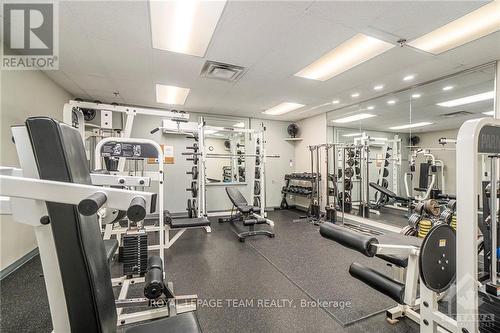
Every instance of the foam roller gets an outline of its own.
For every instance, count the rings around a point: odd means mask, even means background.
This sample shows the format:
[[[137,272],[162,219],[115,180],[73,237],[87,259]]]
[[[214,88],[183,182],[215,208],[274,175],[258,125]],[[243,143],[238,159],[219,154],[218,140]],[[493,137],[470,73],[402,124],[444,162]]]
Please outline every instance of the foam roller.
[[[404,304],[404,294],[405,290],[404,285],[388,277],[381,273],[370,268],[364,266],[358,263],[352,263],[349,269],[350,275],[359,280],[363,282],[372,288],[384,294],[400,304]]]
[[[146,298],[151,299],[157,299],[163,294],[165,287],[163,279],[163,267],[161,258],[158,256],[151,256],[148,260],[148,265],[147,271],[145,275],[145,281],[144,294]]]
[[[361,234],[347,229],[348,228],[343,227],[330,223],[323,223],[320,227],[320,234],[324,237],[332,240],[342,245],[352,249],[356,250],[369,257],[373,257],[376,253],[376,248],[373,244],[378,244],[378,240],[376,238]]]

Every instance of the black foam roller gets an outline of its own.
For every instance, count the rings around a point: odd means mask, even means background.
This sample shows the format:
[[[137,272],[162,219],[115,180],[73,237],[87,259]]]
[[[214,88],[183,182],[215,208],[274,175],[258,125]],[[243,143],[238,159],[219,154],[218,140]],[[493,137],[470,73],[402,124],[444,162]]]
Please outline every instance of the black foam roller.
[[[352,249],[356,250],[369,257],[373,257],[376,253],[376,248],[373,244],[378,244],[378,240],[375,238],[346,229],[348,228],[343,227],[330,223],[323,223],[320,227],[320,234],[324,237],[332,240],[337,242],[342,245]]]
[[[127,216],[132,222],[136,222],[140,221],[144,219],[146,215],[146,202],[144,198],[142,197],[136,197],[132,199],[132,200],[127,211]]]
[[[405,290],[404,285],[388,277],[383,274],[372,269],[364,266],[358,263],[352,263],[349,269],[350,275],[359,280],[363,282],[374,289],[384,294],[400,304],[404,304],[404,292]]]
[[[148,267],[147,271],[145,275],[145,281],[144,294],[146,298],[151,299],[156,299],[162,295],[164,291],[165,286],[163,280],[163,267],[161,258],[158,256],[151,256],[148,260]]]
[[[97,192],[82,200],[78,205],[78,210],[82,215],[86,216],[90,216],[97,213],[97,212],[104,204],[107,200],[106,194],[102,192]]]

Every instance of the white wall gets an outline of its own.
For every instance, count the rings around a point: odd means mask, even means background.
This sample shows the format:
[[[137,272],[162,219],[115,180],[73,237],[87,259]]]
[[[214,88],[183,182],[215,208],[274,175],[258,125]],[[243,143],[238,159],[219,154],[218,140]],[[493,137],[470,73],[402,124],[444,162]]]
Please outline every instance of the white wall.
[[[46,75],[39,71],[25,70],[21,71],[1,71],[1,78],[0,141],[1,139],[0,160],[0,166],[15,166],[19,168],[19,164],[15,147],[11,140],[10,126],[23,123],[27,117],[41,115],[48,116],[62,120],[63,105],[72,97],[64,90],[49,79]],[[0,215],[0,270],[5,268],[32,250],[37,246],[32,227],[14,222],[11,216],[5,215]]]

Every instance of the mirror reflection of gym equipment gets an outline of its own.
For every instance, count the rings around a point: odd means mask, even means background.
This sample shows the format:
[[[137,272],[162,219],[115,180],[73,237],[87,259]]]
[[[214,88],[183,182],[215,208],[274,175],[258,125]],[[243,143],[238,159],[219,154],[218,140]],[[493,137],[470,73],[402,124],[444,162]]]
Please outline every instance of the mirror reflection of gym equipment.
[[[35,3],[10,1],[1,4],[2,26],[0,148],[0,332],[65,332],[188,333],[194,332],[500,333],[500,1],[236,1],[221,0],[39,1]]]

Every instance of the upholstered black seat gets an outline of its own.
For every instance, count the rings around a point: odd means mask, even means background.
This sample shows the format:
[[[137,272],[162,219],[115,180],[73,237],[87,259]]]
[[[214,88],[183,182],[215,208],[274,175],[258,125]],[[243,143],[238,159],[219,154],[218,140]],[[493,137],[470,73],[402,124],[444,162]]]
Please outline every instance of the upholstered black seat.
[[[71,332],[116,332],[117,316],[106,247],[102,239],[100,227],[96,215],[82,216],[75,205],[52,202],[46,202],[61,276]],[[32,117],[25,122],[31,141],[40,179],[91,185],[91,179],[82,138],[76,129],[46,117]],[[200,332],[198,322],[194,320],[195,314],[185,316],[171,317],[140,325],[140,332]],[[115,244],[108,248],[110,254]]]

